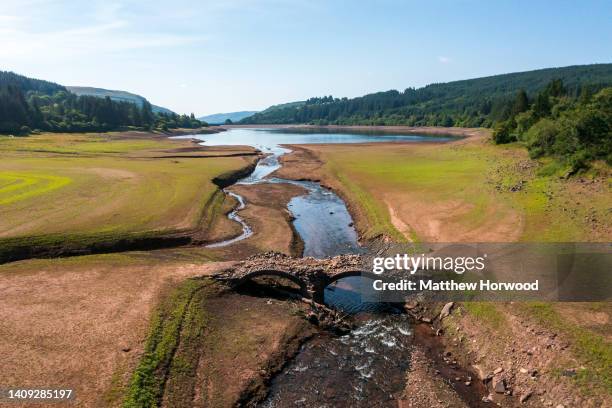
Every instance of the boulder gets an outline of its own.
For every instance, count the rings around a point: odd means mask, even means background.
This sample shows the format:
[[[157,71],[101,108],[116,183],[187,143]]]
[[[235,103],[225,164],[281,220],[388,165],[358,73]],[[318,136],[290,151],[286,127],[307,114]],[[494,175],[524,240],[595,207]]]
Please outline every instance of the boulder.
[[[493,384],[493,389],[496,393],[500,394],[504,394],[506,391],[506,383],[504,379],[495,379],[494,377]]]
[[[445,304],[440,313],[439,319],[441,320],[448,316],[449,316],[453,306],[454,306],[454,302],[449,302]]]

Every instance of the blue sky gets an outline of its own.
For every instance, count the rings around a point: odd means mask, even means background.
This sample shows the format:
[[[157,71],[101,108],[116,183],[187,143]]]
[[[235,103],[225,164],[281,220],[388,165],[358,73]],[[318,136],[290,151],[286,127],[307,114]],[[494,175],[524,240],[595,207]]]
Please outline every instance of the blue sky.
[[[3,0],[0,4],[0,69],[70,85],[92,86],[131,91],[147,97],[151,102],[181,112],[193,112],[197,115],[238,110],[260,110],[272,104],[331,94],[351,97],[382,90],[417,87],[432,83],[548,67],[612,61],[612,1],[465,0],[372,0],[368,1],[296,0],[113,1]]]

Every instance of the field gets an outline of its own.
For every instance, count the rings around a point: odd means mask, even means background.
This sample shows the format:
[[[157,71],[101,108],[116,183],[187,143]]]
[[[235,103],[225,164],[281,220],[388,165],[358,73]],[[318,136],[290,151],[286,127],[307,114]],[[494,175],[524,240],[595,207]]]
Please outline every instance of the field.
[[[175,140],[143,134],[132,133],[87,135],[71,134],[46,134],[24,138],[0,137],[0,247],[22,244],[33,245],[87,245],[102,241],[110,242],[133,236],[154,236],[162,234],[192,232],[200,226],[206,205],[217,196],[220,188],[212,182],[215,177],[237,171],[253,162],[252,152],[249,148],[215,149],[203,149],[186,140]]]
[[[272,185],[270,194],[280,194],[276,207],[268,208],[265,200],[243,189],[253,204],[244,215],[257,226],[256,236],[235,248],[210,250],[197,246],[141,252],[126,252],[55,259],[32,259],[0,264],[0,350],[4,359],[0,383],[24,387],[59,383],[76,391],[76,406],[139,406],[144,401],[156,401],[162,391],[165,405],[194,400],[203,406],[231,404],[245,397],[245,392],[256,395],[263,391],[261,370],[276,370],[299,344],[300,332],[308,332],[308,325],[285,303],[239,294],[226,295],[203,277],[228,265],[216,259],[233,259],[239,254],[272,248],[291,251],[292,237],[285,206],[292,194],[302,192],[294,186]],[[82,251],[105,242],[123,245],[128,239],[188,235],[198,240],[220,240],[240,233],[240,227],[223,216],[237,203],[220,192],[218,184],[229,181],[236,172],[251,166],[256,157],[250,148],[202,148],[187,140],[172,140],[153,134],[130,133],[126,134],[46,134],[24,138],[0,137],[0,249],[9,254],[17,246],[62,247]],[[194,396],[196,377],[207,384],[208,393]],[[271,224],[260,225],[265,217]]]
[[[0,372],[0,383],[24,387],[34,387],[43,384],[57,384],[76,390],[75,406],[140,406],[138,402],[154,400],[163,389],[167,405],[182,406],[181,402],[193,400],[195,375],[209,393],[197,396],[198,406],[228,406],[242,398],[245,391],[255,394],[263,392],[261,370],[275,370],[283,363],[285,354],[295,350],[303,333],[308,334],[308,325],[295,312],[300,309],[270,298],[222,292],[205,277],[229,264],[213,261],[205,254],[194,249],[181,249],[84,256],[50,260],[29,260],[0,265],[0,351],[3,357],[3,368]],[[166,376],[167,382],[158,382]]]
[[[449,144],[373,144],[365,146],[345,145],[300,146],[294,155],[285,159],[286,168],[280,174],[291,178],[301,173],[319,179],[337,190],[348,202],[363,237],[370,238],[384,234],[399,240],[417,240],[425,242],[500,242],[527,241],[550,242],[585,241],[607,241],[611,236],[612,214],[609,210],[610,178],[586,176],[570,180],[562,180],[563,169],[556,169],[553,164],[531,161],[521,146],[492,146],[485,137],[474,136],[466,140]]]

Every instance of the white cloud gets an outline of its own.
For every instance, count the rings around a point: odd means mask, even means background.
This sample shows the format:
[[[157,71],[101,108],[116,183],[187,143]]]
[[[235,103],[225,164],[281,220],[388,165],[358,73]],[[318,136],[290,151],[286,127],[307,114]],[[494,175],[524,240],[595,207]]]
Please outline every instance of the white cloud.
[[[170,48],[201,41],[206,39],[200,35],[163,32],[163,30],[148,29],[156,26],[147,20],[146,16],[134,21],[127,11],[117,2],[97,2],[92,6],[76,11],[72,14],[63,7],[53,7],[37,10],[42,14],[32,13],[18,13],[13,9],[9,11],[0,7],[0,35],[2,42],[0,49],[0,61],[13,62],[19,60],[34,61],[54,60],[87,56],[101,56],[105,54],[148,48]],[[58,15],[64,18],[53,18]]]
[[[438,56],[438,61],[443,64],[447,64],[451,62],[452,61],[449,57],[443,56]]]

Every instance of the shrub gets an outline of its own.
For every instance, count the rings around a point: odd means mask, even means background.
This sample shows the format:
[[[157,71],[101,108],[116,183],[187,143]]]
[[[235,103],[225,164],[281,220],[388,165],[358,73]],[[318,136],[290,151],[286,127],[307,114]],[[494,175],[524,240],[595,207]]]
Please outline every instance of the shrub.
[[[530,128],[526,135],[527,146],[531,157],[539,157],[551,152],[559,131],[559,127],[557,123],[547,118],[545,118],[540,120]]]
[[[498,124],[494,131],[493,135],[493,139],[496,144],[503,144],[510,143],[517,140],[516,136],[514,132],[515,124],[513,121],[505,121]]]

